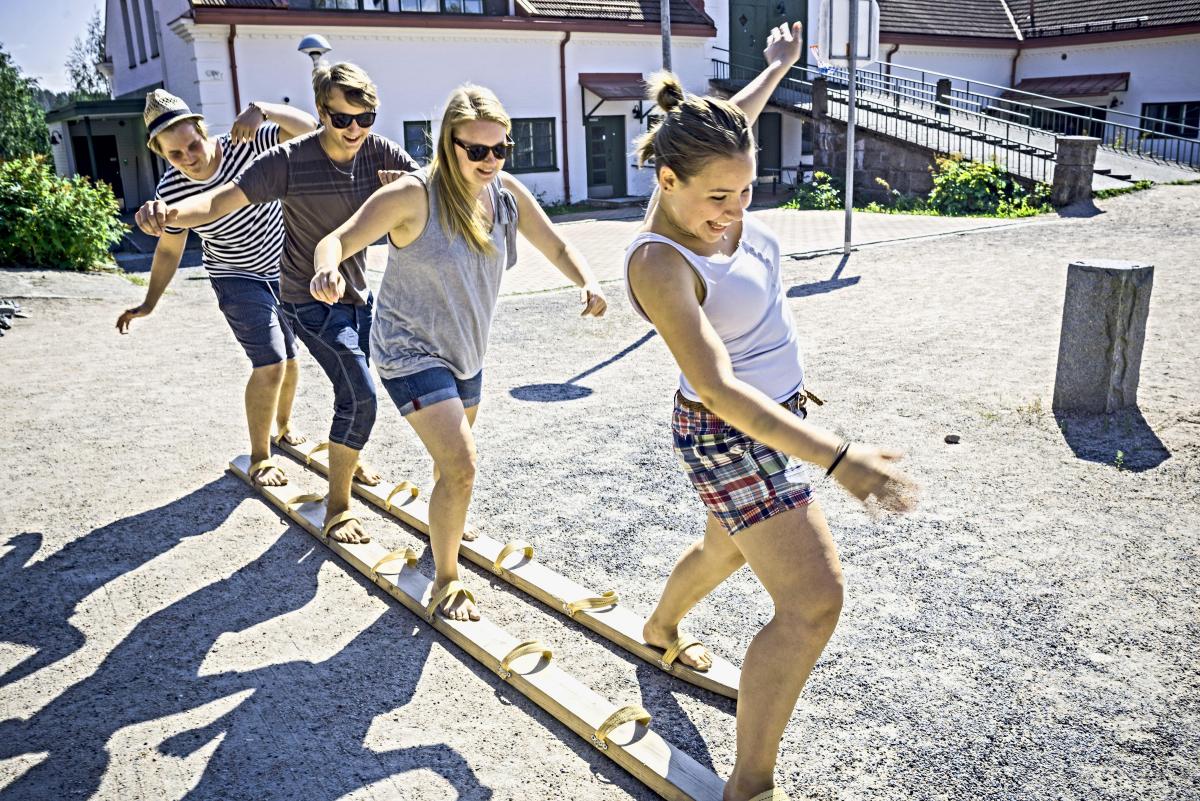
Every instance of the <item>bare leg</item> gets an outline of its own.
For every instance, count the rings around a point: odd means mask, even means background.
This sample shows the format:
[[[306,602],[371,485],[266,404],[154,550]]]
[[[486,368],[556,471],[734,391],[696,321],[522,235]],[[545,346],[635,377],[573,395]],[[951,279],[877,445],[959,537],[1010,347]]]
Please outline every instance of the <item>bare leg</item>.
[[[283,377],[279,392],[275,415],[276,429],[280,431],[286,431],[289,422],[299,378],[299,370],[297,361],[293,358],[285,360]],[[291,445],[303,444],[307,438],[297,433],[287,432],[283,437],[284,441]]]
[[[344,445],[331,443],[329,449],[330,459],[329,490],[326,502],[326,523],[335,516],[350,509],[351,483],[358,463],[359,451]],[[334,540],[347,543],[368,543],[371,539],[359,521],[349,520],[332,530],[329,535]]]
[[[679,636],[678,626],[681,620],[698,602],[745,563],[745,559],[728,532],[710,512],[707,517],[704,537],[696,541],[683,553],[668,580],[658,603],[644,627],[643,638],[651,645],[665,649]],[[696,645],[684,651],[679,658],[682,663],[694,668],[706,669],[712,665],[711,655],[702,645]]]
[[[281,384],[284,378],[284,364],[280,363],[254,368],[246,386],[244,397],[245,409],[250,438],[252,464],[269,458],[271,427],[279,397]],[[252,478],[257,484],[269,486],[282,486],[288,482],[282,470],[277,467],[271,467],[257,473]]]
[[[464,524],[464,529],[462,537],[462,541],[475,541],[478,537],[478,531],[472,526]],[[479,405],[477,405],[464,409],[469,425],[473,428],[478,411]],[[433,484],[435,487],[440,477],[440,472],[436,461],[433,465]]]
[[[412,426],[433,458],[438,478],[430,495],[429,506],[430,539],[435,565],[434,592],[459,577],[457,561],[476,471],[477,454],[467,410],[463,409],[461,399],[453,397],[414,412],[405,418]],[[456,596],[440,610],[448,618],[461,621],[480,619],[478,609],[464,596]]]
[[[738,533],[732,539],[775,602],[775,616],[753,639],[743,662],[737,710],[737,759],[724,793],[725,801],[742,801],[771,788],[780,740],[812,668],[836,626],[843,598],[841,569],[836,550],[819,504],[814,502],[803,508],[782,513]]]

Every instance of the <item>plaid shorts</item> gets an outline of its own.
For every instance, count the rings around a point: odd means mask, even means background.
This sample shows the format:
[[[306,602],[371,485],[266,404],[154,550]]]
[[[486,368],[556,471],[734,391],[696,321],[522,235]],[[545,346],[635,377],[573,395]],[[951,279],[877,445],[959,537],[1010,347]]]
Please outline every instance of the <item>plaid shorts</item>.
[[[808,505],[812,499],[812,491],[799,464],[791,464],[788,455],[750,438],[708,410],[684,405],[677,393],[672,420],[674,447],[686,474],[698,492],[703,503],[729,531],[731,535],[782,512]],[[789,410],[803,418],[807,416],[800,394],[784,404]]]

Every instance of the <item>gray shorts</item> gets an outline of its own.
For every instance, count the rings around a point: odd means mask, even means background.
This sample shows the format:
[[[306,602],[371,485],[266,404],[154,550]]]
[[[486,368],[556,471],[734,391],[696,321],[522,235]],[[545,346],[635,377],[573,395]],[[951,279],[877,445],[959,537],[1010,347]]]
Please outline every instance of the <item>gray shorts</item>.
[[[228,276],[230,277],[209,277],[219,306],[236,338],[255,368],[276,364],[296,356],[294,336],[290,323],[279,311],[279,282]]]

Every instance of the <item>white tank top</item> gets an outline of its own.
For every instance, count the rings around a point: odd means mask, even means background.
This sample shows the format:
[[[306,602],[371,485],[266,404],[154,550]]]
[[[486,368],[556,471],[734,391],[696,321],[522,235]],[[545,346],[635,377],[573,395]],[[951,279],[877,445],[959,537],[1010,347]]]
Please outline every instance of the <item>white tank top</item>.
[[[649,320],[629,287],[628,272],[631,256],[641,246],[650,242],[660,242],[676,249],[703,281],[706,291],[702,309],[727,349],[737,378],[755,387],[778,402],[783,402],[802,389],[804,382],[803,360],[793,319],[786,305],[781,278],[779,241],[772,231],[750,215],[744,215],[741,238],[733,255],[701,256],[672,240],[650,232],[640,233],[627,248],[625,259],[626,286],[632,306],[643,319]],[[699,401],[699,397],[681,372],[679,389],[688,400]]]

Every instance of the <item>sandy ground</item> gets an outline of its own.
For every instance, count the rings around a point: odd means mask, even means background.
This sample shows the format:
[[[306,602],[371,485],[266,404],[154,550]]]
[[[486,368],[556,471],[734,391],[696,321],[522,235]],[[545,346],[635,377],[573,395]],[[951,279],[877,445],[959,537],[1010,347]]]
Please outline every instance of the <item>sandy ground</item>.
[[[861,250],[839,272],[835,256],[786,263],[785,279],[805,344],[811,387],[829,402],[813,419],[856,439],[903,448],[926,493],[921,510],[906,519],[874,523],[834,486],[818,483],[841,552],[849,590],[841,623],[810,681],[786,734],[777,779],[793,797],[811,799],[1200,799],[1197,659],[1200,517],[1200,247],[1196,234],[1200,187],[1166,187],[1102,202],[1103,214]],[[158,311],[123,338],[112,330],[116,315],[144,292],[120,277],[0,271],[0,296],[23,295],[31,315],[0,341],[0,464],[0,799],[651,799],[650,791],[339,562],[223,470],[245,448],[240,393],[248,369],[203,279],[187,270]],[[669,449],[668,412],[675,374],[665,347],[631,311],[615,283],[609,318],[581,321],[571,291],[504,298],[493,334],[478,434],[482,463],[472,513],[494,537],[533,541],[543,561],[594,589],[617,588],[629,607],[647,613],[678,553],[701,532],[702,514]],[[1056,419],[1050,410],[1066,266],[1073,258],[1129,258],[1157,265],[1138,412],[1101,419]],[[519,638],[543,638],[566,668],[615,702],[644,704],[660,734],[724,776],[733,764],[733,703],[671,679],[471,567],[462,570],[488,615]],[[736,664],[772,607],[763,589],[744,568],[695,609],[687,627]],[[406,425],[386,401],[367,455],[388,479],[427,478],[430,463]],[[332,392],[307,354],[295,422],[313,437],[327,429]],[[424,547],[424,540],[367,511],[364,517],[381,541]],[[294,486],[314,491],[323,482],[291,465]]]

